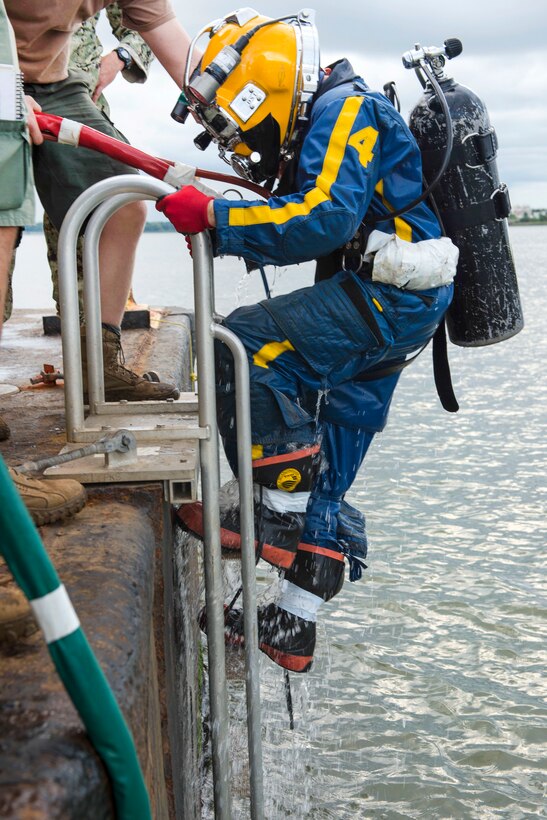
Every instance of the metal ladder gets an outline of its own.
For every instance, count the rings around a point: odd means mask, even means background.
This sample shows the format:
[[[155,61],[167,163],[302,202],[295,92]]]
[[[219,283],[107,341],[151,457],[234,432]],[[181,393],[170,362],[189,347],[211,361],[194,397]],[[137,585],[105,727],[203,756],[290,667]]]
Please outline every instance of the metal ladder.
[[[155,402],[106,402],[104,394],[98,250],[101,233],[108,219],[121,207],[138,199],[152,200],[173,192],[171,185],[145,176],[123,175],[97,182],[73,203],[60,230],[58,250],[67,441],[69,450],[80,442],[96,441],[112,426],[128,429],[137,438],[137,466],[134,458],[125,466],[120,458],[115,470],[90,464],[88,473],[83,459],[78,477],[88,482],[164,480],[166,501],[182,504],[196,497],[186,472],[165,466],[160,444],[184,448],[198,439],[204,523],[204,566],[208,629],[208,670],[210,693],[215,817],[219,820],[231,820],[230,761],[224,631],[224,615],[219,511],[219,442],[216,415],[214,338],[228,345],[234,357],[236,377],[236,407],[238,438],[238,460],[241,515],[241,556],[245,638],[245,665],[251,809],[251,820],[263,819],[263,786],[254,535],[253,494],[248,360],[243,345],[233,333],[214,321],[213,257],[208,231],[192,237],[197,367],[199,391],[197,406],[193,394],[183,395],[179,401]],[[78,235],[87,218],[84,248],[84,297],[90,414],[84,414],[76,253]],[[156,442],[161,463],[154,465],[148,451]],[[138,446],[144,442],[148,455],[138,464]],[[191,416],[197,408],[198,424],[192,423]],[[62,474],[62,468],[56,468],[56,475]]]

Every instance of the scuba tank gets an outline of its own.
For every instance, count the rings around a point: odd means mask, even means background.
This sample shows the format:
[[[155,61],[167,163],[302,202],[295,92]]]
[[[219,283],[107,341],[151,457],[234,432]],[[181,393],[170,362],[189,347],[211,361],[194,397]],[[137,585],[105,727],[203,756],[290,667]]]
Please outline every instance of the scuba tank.
[[[456,82],[445,73],[445,62],[461,53],[462,47],[458,39],[445,40],[445,48],[423,48],[418,45],[402,57],[405,67],[415,69],[425,93],[411,112],[409,126],[422,152],[423,174],[430,190],[429,199],[445,233],[460,250],[453,301],[445,317],[450,340],[456,345],[473,347],[489,345],[511,337],[523,328],[523,319],[515,268],[508,236],[507,218],[511,209],[507,187],[500,183],[496,163],[497,139],[484,104],[472,91]]]

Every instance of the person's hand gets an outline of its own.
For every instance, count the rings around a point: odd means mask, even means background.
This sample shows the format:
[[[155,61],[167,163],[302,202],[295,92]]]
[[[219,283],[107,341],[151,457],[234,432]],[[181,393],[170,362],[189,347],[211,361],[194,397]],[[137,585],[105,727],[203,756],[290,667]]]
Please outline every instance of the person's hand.
[[[36,145],[40,145],[45,141],[37,122],[34,112],[41,112],[42,110],[41,106],[29,95],[25,95],[24,97],[27,110],[27,124],[31,142]]]
[[[99,74],[97,84],[93,92],[92,99],[95,103],[104,89],[113,82],[118,73],[122,71],[124,67],[124,63],[118,56],[114,50],[107,55],[101,58]]]
[[[178,232],[189,235],[198,233],[215,226],[214,209],[214,197],[206,195],[193,186],[189,184],[176,192],[160,198],[156,204],[156,209],[167,216]]]

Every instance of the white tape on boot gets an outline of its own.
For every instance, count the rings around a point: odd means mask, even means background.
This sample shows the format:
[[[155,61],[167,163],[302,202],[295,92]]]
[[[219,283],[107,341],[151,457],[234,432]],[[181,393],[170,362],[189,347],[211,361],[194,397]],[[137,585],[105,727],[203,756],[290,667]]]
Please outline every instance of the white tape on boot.
[[[279,598],[276,602],[277,606],[294,615],[308,621],[316,622],[318,609],[324,602],[322,598],[311,593],[284,579],[281,583],[281,594]]]
[[[297,492],[289,493],[284,491],[262,487],[262,502],[270,509],[276,512],[282,513],[287,512],[305,512],[310,495],[310,492]],[[255,484],[255,489],[259,486]]]

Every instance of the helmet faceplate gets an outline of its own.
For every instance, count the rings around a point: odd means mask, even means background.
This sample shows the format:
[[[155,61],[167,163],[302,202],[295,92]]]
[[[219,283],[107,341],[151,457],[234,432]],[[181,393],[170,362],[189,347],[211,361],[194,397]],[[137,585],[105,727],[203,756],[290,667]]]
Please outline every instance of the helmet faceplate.
[[[259,182],[275,177],[281,161],[291,156],[300,132],[307,121],[311,102],[319,82],[319,50],[313,10],[304,10],[295,15],[277,20],[262,16],[252,9],[242,9],[204,28],[193,41],[188,55],[184,89],[191,111],[218,145],[220,155],[231,164],[240,176]],[[223,56],[243,35],[249,36],[249,41],[241,49],[241,59],[227,73],[209,104],[197,98],[192,89],[193,82],[207,71],[214,72],[223,62]],[[196,42],[207,32],[210,38],[198,68],[190,77],[189,70]]]

